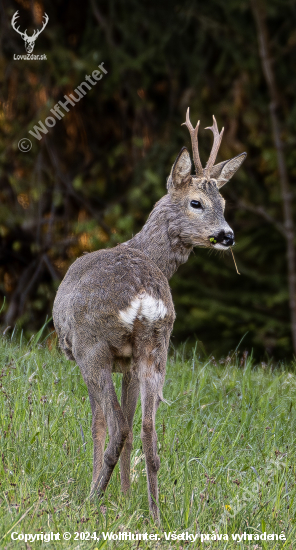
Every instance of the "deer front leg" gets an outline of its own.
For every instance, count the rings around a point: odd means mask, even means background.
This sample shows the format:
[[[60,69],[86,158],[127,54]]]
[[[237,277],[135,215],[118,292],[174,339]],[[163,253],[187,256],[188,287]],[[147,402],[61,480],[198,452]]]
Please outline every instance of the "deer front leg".
[[[123,373],[122,385],[121,404],[123,413],[129,425],[129,433],[120,456],[120,464],[121,486],[123,493],[127,493],[130,488],[130,460],[133,438],[133,420],[139,393],[139,381],[137,373],[131,371]]]
[[[162,384],[155,380],[161,377],[159,373],[152,373],[150,377],[141,377],[140,388],[141,392],[142,414],[142,426],[141,437],[145,456],[147,477],[149,507],[155,521],[159,522],[158,493],[157,473],[160,466],[160,460],[157,451],[157,436],[155,428],[155,420],[156,412],[160,401],[159,392],[162,396]]]

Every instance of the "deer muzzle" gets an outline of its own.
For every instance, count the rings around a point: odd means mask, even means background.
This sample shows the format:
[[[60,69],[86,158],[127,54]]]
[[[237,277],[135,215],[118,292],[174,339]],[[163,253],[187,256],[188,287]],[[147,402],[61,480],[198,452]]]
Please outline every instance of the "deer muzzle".
[[[231,231],[224,232],[226,231],[222,230],[218,233],[218,234],[210,236],[209,239],[213,246],[220,249],[225,248],[223,247],[227,248],[234,245],[235,241],[234,240],[234,233]]]

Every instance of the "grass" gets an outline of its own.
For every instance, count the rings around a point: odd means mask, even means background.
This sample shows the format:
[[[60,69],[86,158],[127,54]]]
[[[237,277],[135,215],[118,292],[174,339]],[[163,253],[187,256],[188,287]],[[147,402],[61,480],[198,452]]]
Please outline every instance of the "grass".
[[[171,405],[161,404],[157,414],[158,451],[161,461],[159,476],[159,493],[162,524],[158,528],[149,516],[144,461],[140,439],[141,413],[139,404],[136,412],[134,426],[134,448],[132,456],[132,493],[130,498],[124,498],[120,491],[119,467],[116,467],[102,502],[88,500],[92,471],[91,413],[86,388],[76,364],[65,359],[56,348],[38,344],[38,337],[23,345],[4,337],[0,342],[0,416],[1,457],[0,464],[0,549],[45,547],[50,549],[141,548],[184,548],[259,549],[294,548],[296,533],[295,467],[296,377],[292,365],[290,369],[268,365],[255,366],[251,359],[234,354],[218,365],[211,361],[202,361],[192,352],[191,356],[173,351],[168,363],[164,395]],[[159,542],[84,540],[74,540],[75,532],[101,535],[102,531],[159,534]],[[29,542],[11,540],[11,533],[70,533],[71,541]],[[166,541],[164,532],[191,533],[228,534],[229,540],[201,542],[200,538],[190,543],[184,540]],[[232,533],[285,533],[286,541],[232,541]],[[120,394],[120,375],[114,375],[116,390]]]

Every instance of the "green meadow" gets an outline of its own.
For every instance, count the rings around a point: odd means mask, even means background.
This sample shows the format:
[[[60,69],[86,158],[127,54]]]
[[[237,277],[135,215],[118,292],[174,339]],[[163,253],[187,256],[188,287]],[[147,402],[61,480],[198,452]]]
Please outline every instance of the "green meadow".
[[[218,362],[211,358],[206,359],[195,350],[170,349],[164,393],[167,403],[161,403],[157,413],[158,451],[161,461],[159,476],[160,525],[155,524],[149,515],[147,495],[145,465],[140,436],[141,426],[141,409],[138,403],[134,424],[134,445],[131,464],[132,490],[129,499],[120,492],[120,472],[117,464],[106,493],[101,501],[88,499],[92,473],[91,411],[86,388],[77,365],[62,356],[54,340],[43,340],[41,332],[28,342],[22,342],[19,337],[2,336],[0,347],[1,366],[0,383],[0,549],[21,549],[46,548],[51,549],[148,548],[291,549],[295,547],[296,533],[295,469],[296,457],[296,378],[294,365],[256,363],[244,353],[234,352]],[[60,540],[26,542],[17,536],[24,534],[60,534]],[[154,540],[115,540],[120,532],[154,535]],[[121,383],[120,375],[113,375],[118,397]],[[112,540],[104,540],[102,532],[116,535]],[[268,535],[283,535],[281,540],[271,540]],[[71,540],[62,540],[63,533],[71,533]],[[194,541],[187,539],[190,534],[198,537]],[[209,540],[202,540],[202,535],[209,534]],[[242,540],[233,540],[232,534]]]

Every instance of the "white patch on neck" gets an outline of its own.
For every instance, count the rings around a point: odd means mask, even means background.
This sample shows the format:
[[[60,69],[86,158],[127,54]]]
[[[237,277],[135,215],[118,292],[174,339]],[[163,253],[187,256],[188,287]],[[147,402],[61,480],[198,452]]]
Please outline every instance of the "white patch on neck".
[[[123,323],[131,329],[136,318],[137,319],[142,320],[144,319],[149,322],[153,322],[164,318],[167,312],[167,309],[161,299],[156,299],[149,295],[144,292],[134,298],[130,304],[126,309],[119,312],[119,316]]]

